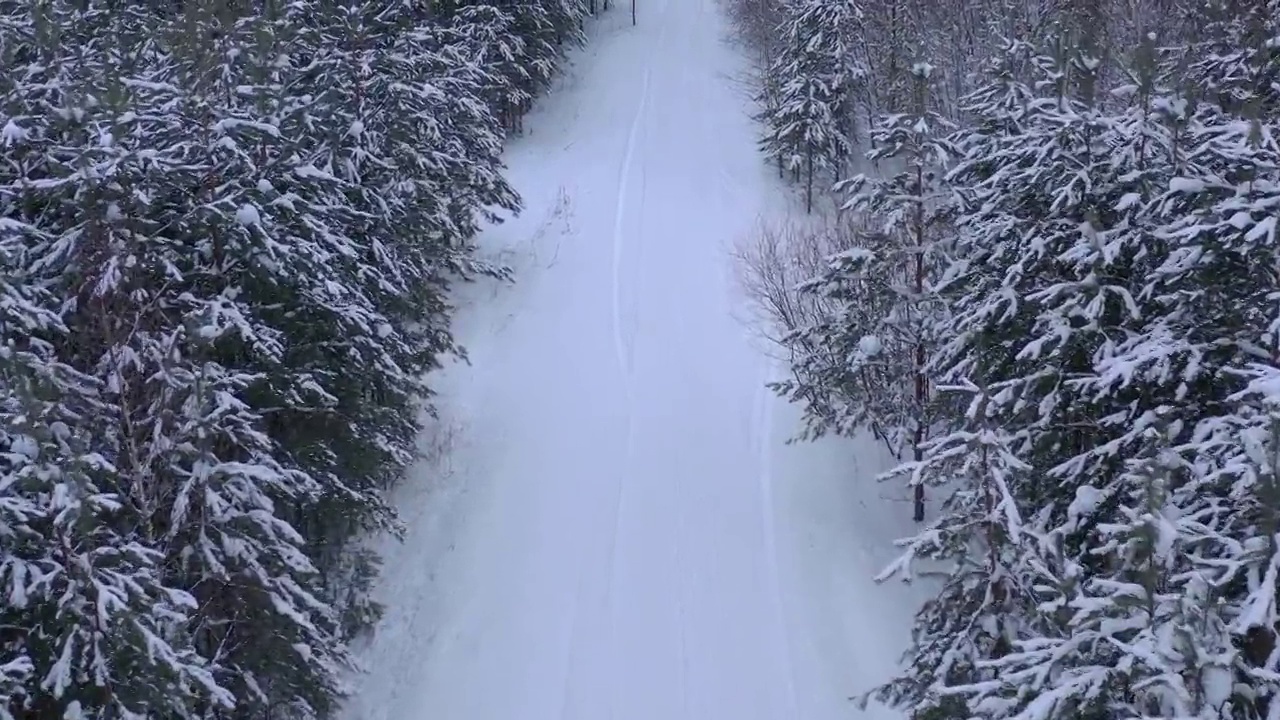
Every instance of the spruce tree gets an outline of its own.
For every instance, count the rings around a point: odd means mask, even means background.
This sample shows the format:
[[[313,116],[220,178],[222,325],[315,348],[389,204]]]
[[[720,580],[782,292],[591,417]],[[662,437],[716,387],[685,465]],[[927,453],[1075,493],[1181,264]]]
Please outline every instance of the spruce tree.
[[[921,62],[913,70],[916,79],[915,102],[910,113],[886,116],[873,129],[874,149],[867,155],[871,162],[884,168],[884,178],[860,174],[836,187],[850,196],[842,209],[851,216],[849,231],[856,235],[855,247],[833,258],[827,272],[799,289],[819,296],[819,306],[833,309],[786,340],[801,351],[792,362],[795,379],[775,386],[789,398],[806,401],[806,419],[811,437],[832,429],[845,435],[867,428],[886,444],[895,457],[921,460],[921,449],[940,420],[926,368],[934,350],[934,338],[944,309],[931,294],[945,255],[950,200],[942,179],[956,152],[947,139],[952,126],[932,109],[929,90],[931,66]],[[914,518],[923,521],[924,507],[923,487],[916,487]]]
[[[201,708],[232,706],[232,693],[219,683],[215,667],[199,655],[188,629],[199,600],[171,569],[163,547],[151,530],[156,508],[147,501],[160,489],[152,467],[136,464],[132,382],[146,372],[147,337],[164,326],[157,288],[143,279],[167,269],[149,262],[148,244],[155,238],[147,207],[166,204],[170,190],[163,177],[176,155],[155,141],[178,121],[172,109],[182,98],[163,78],[164,62],[152,43],[146,8],[52,2],[24,8],[27,26],[6,38],[6,50],[18,69],[4,86],[6,161],[0,166],[5,276],[23,304],[3,319],[3,433],[7,448],[0,485],[6,507],[19,511],[4,519],[6,542],[0,560],[7,598],[2,620],[4,652],[29,664],[23,686],[9,691],[11,711],[58,717],[185,717]],[[162,448],[164,437],[151,437],[152,447]]]
[[[511,14],[498,7],[480,4],[461,8],[451,19],[450,26],[458,35],[458,40],[473,63],[486,69],[491,82],[482,90],[482,96],[508,132],[523,130],[522,115],[531,105],[535,93],[545,81],[545,63],[536,63],[524,38],[514,31],[515,19]]]
[[[1151,208],[1175,174],[1179,105],[1156,86],[1154,39],[1143,46],[1131,66],[1135,83],[1119,90],[1129,105],[1116,115],[1093,100],[1098,62],[1086,46],[1060,39],[1051,55],[1038,58],[1044,92],[1013,88],[1007,77],[977,95],[979,123],[958,141],[967,157],[950,176],[963,198],[954,255],[941,289],[952,301],[953,317],[935,367],[941,378],[988,387],[987,421],[1000,427],[1006,445],[1026,467],[1013,501],[1034,521],[1027,555],[1038,559],[1016,583],[1027,599],[1008,621],[1021,628],[999,652],[982,658],[968,678],[945,679],[931,689],[984,716],[1028,718],[1111,717],[1117,712],[1149,712],[1147,701],[1128,692],[1157,670],[1126,665],[1113,646],[1169,626],[1173,607],[1115,631],[1127,611],[1114,586],[1143,575],[1144,555],[1131,553],[1116,537],[1150,531],[1142,513],[1155,499],[1132,490],[1138,478],[1155,478],[1153,466],[1124,460],[1157,456],[1150,433],[1160,422],[1182,428],[1201,408],[1178,401],[1183,390],[1166,374],[1141,375],[1125,354],[1130,342],[1151,348],[1160,342],[1166,321],[1161,304],[1141,288],[1167,255]],[[916,694],[896,694],[920,711],[933,706],[914,669]],[[917,649],[945,640],[954,629],[918,638]],[[954,493],[973,493],[971,482],[960,482]],[[1161,572],[1174,572],[1164,556]],[[1131,530],[1118,530],[1126,517]]]
[[[958,427],[925,443],[922,459],[909,461],[883,475],[882,479],[904,479],[915,487],[930,486],[948,494],[937,519],[918,535],[899,541],[904,554],[876,578],[883,582],[895,577],[913,581],[920,560],[942,566],[943,588],[918,612],[905,672],[872,694],[922,720],[964,719],[973,715],[1003,717],[1001,661],[1020,644],[1052,632],[1052,616],[1038,605],[1040,587],[1053,579],[1048,569],[1040,516],[1029,514],[1021,499],[1027,485],[1034,483],[1033,468],[1016,454],[1017,439],[1000,426],[993,397],[1003,389],[965,385],[938,388],[964,410]]]
[[[783,49],[767,71],[778,91],[761,119],[766,127],[762,147],[767,157],[778,162],[780,170],[790,170],[796,179],[804,176],[807,212],[812,210],[814,185],[828,175],[841,176],[852,153],[853,139],[848,123],[849,97],[862,72],[854,62],[847,44],[861,16],[861,10],[849,0],[795,0],[786,8],[786,19],[780,29]]]

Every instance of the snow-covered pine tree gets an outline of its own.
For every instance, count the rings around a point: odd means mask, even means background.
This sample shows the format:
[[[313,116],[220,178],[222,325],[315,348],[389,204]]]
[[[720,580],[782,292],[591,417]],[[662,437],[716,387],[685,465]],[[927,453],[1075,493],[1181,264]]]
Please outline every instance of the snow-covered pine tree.
[[[824,174],[841,175],[852,153],[854,140],[849,123],[851,94],[862,73],[847,44],[853,36],[861,17],[861,11],[852,0],[792,0],[787,6],[782,27],[782,50],[767,73],[776,92],[761,117],[766,129],[761,145],[767,157],[793,173],[795,180],[804,176],[807,211],[812,211],[814,183],[823,180]]]
[[[1049,519],[1058,513],[1049,506],[1024,519],[1015,563],[995,573],[1008,584],[985,599],[1017,597],[1008,614],[970,623],[959,598],[924,610],[925,627],[952,629],[917,636],[913,672],[880,690],[882,699],[913,702],[921,717],[1060,718],[1204,718],[1259,717],[1249,712],[1231,678],[1237,654],[1229,634],[1220,581],[1234,564],[1220,555],[1238,544],[1220,533],[1234,524],[1202,483],[1186,482],[1193,468],[1170,443],[1180,429],[1160,419],[1149,425],[1150,455],[1130,460],[1105,490],[1082,485],[1057,526]],[[952,642],[948,678],[929,671],[945,657],[920,638]],[[990,527],[966,527],[961,534],[982,538],[987,549]],[[1072,535],[1089,535],[1085,552],[1072,552]],[[973,645],[975,627],[984,629],[984,645]],[[1020,505],[1013,491],[1007,508]],[[991,627],[1002,628],[992,643]],[[928,537],[924,547],[932,549],[936,540]]]
[[[470,240],[492,205],[516,210],[519,201],[500,173],[501,126],[480,95],[494,80],[453,36],[404,3],[222,4],[197,1],[175,8],[61,1],[0,7],[0,58],[20,71],[2,77],[0,186],[6,273],[21,272],[19,288],[48,324],[17,357],[37,360],[5,363],[4,407],[6,463],[0,482],[0,537],[22,539],[21,552],[0,555],[1,573],[57,569],[43,559],[62,532],[86,556],[63,556],[77,571],[25,589],[29,604],[5,606],[0,632],[0,689],[7,710],[64,708],[77,701],[84,717],[209,716],[234,703],[236,716],[323,717],[337,700],[345,635],[377,616],[365,593],[373,560],[350,543],[363,530],[395,525],[382,494],[413,460],[426,371],[453,348],[445,293],[448,277],[491,269],[470,257]],[[88,627],[35,622],[36,616],[60,617],[52,596],[78,609],[113,581],[132,582],[112,617],[79,612],[82,621],[110,623],[122,633],[59,664],[49,648]],[[70,429],[27,453],[33,417],[56,417]],[[54,481],[85,499],[58,516],[46,503]],[[76,693],[51,696],[50,672],[80,683]],[[558,28],[578,3],[545,3]],[[13,627],[36,627],[46,645],[34,646]],[[117,574],[93,584],[97,569]]]
[[[1184,105],[1163,93],[1156,83],[1154,38],[1147,40],[1130,66],[1134,82],[1118,91],[1129,107],[1114,115],[1089,102],[1096,60],[1078,46],[1041,64],[1047,94],[993,89],[979,95],[987,104],[977,114],[985,117],[962,143],[967,159],[950,175],[964,200],[955,258],[942,289],[953,297],[952,340],[942,349],[937,367],[945,377],[970,378],[990,388],[989,418],[1008,433],[1010,446],[1030,470],[1015,499],[1037,521],[1039,576],[1021,581],[1037,601],[1032,614],[1053,620],[1034,637],[1024,636],[985,668],[993,675],[932,692],[964,699],[967,711],[984,717],[1032,719],[1132,716],[1170,711],[1166,696],[1142,683],[1168,683],[1176,653],[1142,657],[1142,651],[1192,613],[1161,588],[1145,597],[1161,607],[1137,622],[1125,597],[1156,563],[1165,577],[1191,583],[1188,568],[1170,557],[1128,552],[1134,539],[1151,528],[1152,483],[1163,482],[1159,503],[1176,496],[1177,507],[1160,505],[1160,512],[1197,512],[1197,493],[1181,494],[1187,463],[1168,463],[1178,432],[1152,440],[1154,428],[1190,428],[1209,406],[1213,392],[1187,396],[1197,361],[1168,356],[1167,335],[1183,313],[1150,285],[1171,253],[1160,216],[1152,211],[1177,171]],[[1203,551],[1194,525],[1187,525],[1161,542]],[[1208,630],[1171,647],[1222,648],[1220,632]],[[1205,587],[1188,585],[1186,594],[1204,596]]]
[[[395,483],[416,457],[421,407],[430,394],[424,375],[447,353],[458,351],[448,330],[451,309],[446,300],[449,279],[477,272],[501,273],[471,257],[472,238],[493,206],[516,210],[520,201],[501,174],[501,125],[481,95],[495,78],[476,64],[463,37],[452,29],[425,22],[408,5],[359,3],[330,10],[314,41],[326,51],[309,65],[302,89],[316,100],[288,122],[308,141],[300,161],[311,181],[340,194],[352,212],[341,229],[353,252],[327,252],[351,294],[344,304],[326,309],[334,335],[323,339],[313,320],[287,306],[278,323],[299,338],[297,360],[306,368],[318,363],[326,370],[306,377],[328,397],[316,396],[322,410],[291,417],[292,410],[278,410],[271,430],[298,446],[297,458],[336,492],[325,493],[303,530],[324,568],[342,568],[329,586],[342,594],[348,632],[367,625],[377,614],[362,590],[353,594],[351,585],[366,585],[372,558],[345,543],[352,534],[370,526],[385,526],[390,516],[376,497]],[[273,214],[287,211],[288,185],[266,187]],[[296,184],[298,171],[284,166],[281,177]],[[297,403],[271,400],[268,407],[298,408]],[[352,512],[353,492],[367,512]],[[334,422],[329,408],[340,409],[343,422]],[[353,362],[369,372],[352,374]]]
[[[470,0],[450,0],[436,3],[442,16],[447,19],[467,7],[491,4],[514,19],[514,31],[529,50],[530,56],[539,67],[528,69],[535,75],[544,74],[548,81],[559,66],[566,43],[577,44],[585,41],[584,22],[587,13],[595,14],[595,4],[586,0],[491,0],[487,3]]]
[[[1181,514],[1203,520],[1192,530],[1201,547],[1190,555],[1206,566],[1214,605],[1211,628],[1225,623],[1226,639],[1193,635],[1186,641],[1221,650],[1213,664],[1225,678],[1193,686],[1217,717],[1269,717],[1278,709],[1276,603],[1280,493],[1277,489],[1277,368],[1280,364],[1280,322],[1275,303],[1280,286],[1275,270],[1280,260],[1276,223],[1280,210],[1280,53],[1280,19],[1272,2],[1269,14],[1253,14],[1264,5],[1243,5],[1237,15],[1218,13],[1208,24],[1213,29],[1187,75],[1190,92],[1201,96],[1201,103],[1185,108],[1177,174],[1151,211],[1166,222],[1158,234],[1169,252],[1142,290],[1165,309],[1160,318],[1164,337],[1127,348],[1126,371],[1136,376],[1168,375],[1180,381],[1179,407],[1195,407],[1194,424],[1180,437],[1178,450],[1188,466],[1180,493],[1198,503]]]
[[[493,6],[509,18],[509,30],[524,49],[525,64],[521,71],[528,81],[522,88],[532,97],[545,90],[556,73],[561,69],[567,47],[584,42],[583,22],[588,8],[582,0],[525,0],[521,2],[494,2]],[[470,7],[480,7],[481,3],[468,3],[459,7],[460,12]],[[519,110],[524,113],[530,107],[526,105]],[[484,66],[485,72],[492,72],[493,68]]]
[[[290,32],[279,17],[234,15],[225,6],[190,3],[157,33],[149,28],[143,48],[155,47],[155,37],[169,39],[145,83],[115,89],[104,96],[131,98],[141,112],[122,114],[114,103],[102,103],[104,124],[88,122],[96,166],[112,170],[102,181],[92,174],[79,181],[91,204],[88,225],[64,229],[45,266],[77,301],[68,308],[77,364],[101,378],[121,418],[109,440],[141,533],[165,552],[167,578],[199,600],[186,630],[216,679],[235,695],[237,712],[285,711],[303,717],[324,715],[337,697],[338,664],[343,656],[337,621],[294,525],[309,531],[312,551],[336,522],[317,527],[317,500],[339,496],[347,519],[379,507],[378,491],[322,481],[298,465],[299,447],[262,433],[280,407],[316,418],[334,412],[320,382],[350,370],[345,356],[324,367],[311,362],[326,333],[346,344],[379,337],[375,314],[342,262],[359,254],[342,232],[355,225],[339,184],[297,157],[292,121],[306,104],[280,91],[293,79],[284,40]],[[274,206],[257,200],[262,196],[283,201]]]
[[[420,398],[427,394],[420,368],[429,359],[392,315],[410,292],[411,258],[397,254],[405,233],[391,234],[388,206],[398,206],[404,194],[386,179],[401,169],[400,186],[416,190],[418,166],[397,156],[377,173],[327,152],[336,142],[362,143],[407,126],[407,111],[391,93],[361,97],[352,79],[372,66],[393,74],[389,30],[377,33],[369,56],[352,58],[334,38],[365,17],[366,4],[323,9],[295,2],[274,12],[236,18],[214,32],[196,34],[214,45],[183,47],[182,84],[200,92],[188,109],[192,126],[206,139],[202,210],[184,229],[209,239],[206,256],[184,258],[186,275],[218,291],[205,311],[192,307],[188,319],[200,332],[178,341],[199,364],[183,375],[190,411],[182,430],[201,434],[208,403],[217,401],[228,425],[265,468],[255,487],[237,488],[244,501],[267,502],[278,521],[256,528],[287,563],[268,557],[258,564],[292,584],[293,592],[264,594],[300,603],[297,623],[222,593],[218,599],[238,603],[235,609],[209,604],[235,621],[209,622],[208,648],[224,654],[243,708],[278,707],[305,717],[325,714],[337,697],[337,671],[344,658],[341,636],[368,625],[378,613],[365,594],[375,558],[350,544],[361,532],[395,525],[383,495],[413,460]],[[216,8],[190,5],[185,22],[203,22]],[[414,78],[391,74],[384,82],[402,81],[401,96],[415,96]],[[220,588],[218,568],[198,567],[213,590]],[[358,44],[367,38],[351,30],[343,39]],[[306,553],[283,554],[291,544],[301,545]],[[384,111],[373,119],[373,105],[382,101]],[[243,628],[246,637],[223,635],[228,632]]]
[[[355,344],[377,331],[358,332],[360,316],[371,311],[339,259],[359,254],[342,232],[349,219],[337,183],[314,177],[296,155],[295,117],[301,100],[286,93],[292,79],[290,18],[265,5],[262,15],[216,3],[191,2],[166,27],[166,87],[185,91],[170,106],[178,121],[128,138],[160,148],[166,162],[129,196],[156,200],[121,202],[120,234],[131,241],[137,261],[121,272],[113,267],[128,257],[119,249],[85,266],[94,289],[77,312],[118,323],[104,330],[97,370],[122,408],[121,464],[136,480],[132,500],[145,510],[152,541],[166,550],[166,568],[200,602],[190,624],[191,639],[221,685],[234,692],[237,713],[279,712],[298,717],[323,717],[338,697],[342,649],[337,615],[325,595],[320,573],[304,552],[317,538],[315,504],[341,492],[350,518],[380,505],[376,491],[355,492],[307,472],[280,436],[267,435],[269,415],[284,403],[294,412],[331,411],[315,387],[333,370],[298,362],[297,353],[329,333]],[[283,320],[290,312],[309,320],[306,336],[298,336]],[[288,193],[282,207],[260,202],[273,188]],[[294,397],[267,395],[279,387],[294,391]]]
[[[1234,408],[1199,423],[1180,451],[1193,462],[1196,471],[1184,492],[1198,499],[1202,510],[1191,518],[1201,521],[1198,530],[1205,548],[1195,559],[1207,567],[1201,572],[1211,580],[1206,608],[1213,609],[1212,628],[1224,634],[1226,647],[1213,660],[1217,671],[1214,685],[1203,689],[1218,717],[1272,718],[1280,705],[1276,629],[1280,616],[1276,599],[1280,586],[1277,570],[1280,565],[1280,373],[1275,362],[1257,363],[1241,368],[1240,377],[1248,384],[1231,398]],[[1267,330],[1273,349],[1280,323],[1273,319]]]
[[[129,211],[166,198],[160,176],[172,157],[150,143],[174,123],[175,88],[163,82],[149,11],[145,7],[53,2],[10,7],[3,44],[15,70],[0,83],[5,109],[0,185],[4,274],[21,293],[22,305],[10,306],[2,322],[4,459],[0,473],[0,503],[20,512],[1,521],[10,540],[0,548],[0,571],[7,598],[0,619],[2,652],[28,658],[29,674],[6,708],[23,716],[84,718],[187,717],[201,708],[230,707],[233,699],[195,649],[187,626],[199,605],[182,580],[169,571],[164,550],[150,531],[153,516],[144,496],[155,489],[149,468],[134,465],[128,434],[132,420],[115,368],[132,377],[142,337],[156,328],[155,286],[134,282],[156,270],[143,251],[151,229],[145,217],[129,217]]]
[[[523,132],[522,116],[532,103],[533,93],[539,89],[543,79],[538,71],[545,65],[533,62],[524,38],[514,31],[515,19],[503,9],[486,4],[464,6],[450,18],[450,28],[458,34],[457,42],[462,46],[470,59],[479,67],[485,68],[492,81],[483,91],[482,96],[508,132]]]
[[[1114,408],[1078,388],[1078,377],[1087,376],[1111,335],[1123,334],[1137,313],[1128,287],[1142,248],[1144,227],[1131,227],[1135,198],[1152,192],[1142,150],[1128,153],[1121,143],[1146,143],[1142,133],[1129,137],[1089,99],[1091,72],[1097,61],[1079,49],[1061,48],[1058,58],[1042,58],[1047,94],[1037,97],[1007,77],[976,96],[991,105],[977,114],[988,116],[958,141],[967,157],[949,177],[963,199],[955,256],[942,285],[952,304],[954,337],[942,345],[938,366],[940,374],[1003,387],[995,400],[1007,414],[1001,417],[1027,446],[1018,451],[1042,473],[1055,468],[1073,476],[1079,469],[1059,465],[1104,442]]]
[[[941,180],[956,152],[946,138],[954,128],[932,108],[929,89],[931,66],[920,62],[911,70],[915,79],[914,101],[909,112],[882,117],[873,129],[874,147],[867,157],[884,175],[875,177],[862,174],[836,185],[837,191],[850,195],[842,210],[852,215],[848,231],[855,235],[854,247],[832,258],[827,273],[801,286],[799,292],[817,295],[830,312],[795,333],[786,342],[800,351],[792,360],[793,378],[774,387],[792,401],[804,401],[807,433],[814,437],[831,430],[846,435],[869,428],[899,460],[905,454],[920,461],[921,449],[940,419],[925,368],[934,350],[934,334],[944,309],[932,296],[932,286],[939,274],[949,233],[950,194]],[[916,521],[924,520],[923,487],[917,485],[913,511]]]
[[[938,596],[926,603],[917,616],[906,672],[862,699],[864,703],[871,696],[906,710],[917,720],[953,720],[965,717],[1002,717],[995,705],[967,704],[965,693],[975,686],[991,692],[1002,685],[997,664],[1021,642],[1052,633],[1052,618],[1039,613],[1036,583],[1049,579],[1038,515],[1028,517],[1020,497],[1025,486],[1035,482],[1030,465],[1019,458],[1014,449],[1018,440],[1000,427],[991,396],[1003,388],[982,389],[970,384],[938,388],[964,409],[959,427],[924,444],[923,459],[909,461],[881,476],[882,480],[905,480],[914,486],[930,486],[948,494],[937,519],[918,535],[898,542],[905,552],[876,579],[882,582],[897,576],[911,582],[921,560],[939,569],[944,581]]]
[[[1277,75],[1276,63],[1279,2],[1275,0],[1212,0],[1194,6],[1188,15],[1196,32],[1184,46],[1172,48],[1183,82],[1205,101],[1228,113],[1270,119],[1280,113],[1280,79]]]
[[[547,81],[563,67],[563,53],[567,48],[583,43],[586,39],[584,23],[588,8],[583,0],[537,0],[527,9],[517,3],[516,9],[533,12],[535,9],[545,17],[545,26],[549,28],[553,34],[544,37],[555,40],[556,54],[547,57],[555,59],[546,68]],[[535,33],[527,36],[527,42],[532,43],[540,36]],[[521,25],[518,11],[515,15],[517,22],[517,28]],[[537,28],[540,24],[529,25]],[[604,7],[608,10],[608,0]]]
[[[185,624],[198,605],[194,596],[172,585],[164,569],[164,554],[133,529],[140,520],[122,487],[128,487],[106,456],[92,448],[111,433],[112,414],[97,396],[97,383],[51,358],[50,345],[34,336],[19,342],[9,317],[4,328],[9,343],[0,362],[4,393],[0,401],[0,446],[0,579],[6,594],[0,606],[0,664],[7,672],[0,716],[94,718],[190,717],[199,707],[231,708],[234,697],[217,683],[208,665],[195,651]],[[66,332],[66,328],[49,325],[37,331]]]
[[[448,239],[446,243],[435,245],[432,250],[449,269],[464,276],[481,267],[470,257],[471,241],[480,228],[482,221],[499,222],[498,208],[517,212],[521,206],[520,199],[502,174],[503,133],[500,121],[483,100],[483,92],[495,82],[491,72],[473,62],[458,33],[427,25],[404,36],[402,57],[414,57],[425,91],[420,100],[436,121],[425,129],[425,138],[435,150],[429,154],[430,164],[423,166],[424,175],[440,184],[441,191],[448,199],[439,218],[431,218],[430,222],[445,221],[445,235],[428,239]]]
[[[1066,522],[1050,533],[1055,551],[1047,564],[1059,581],[1037,587],[1041,611],[1059,618],[1058,631],[1022,642],[998,663],[1004,700],[985,699],[989,706],[998,703],[1005,718],[1098,718],[1131,717],[1206,718],[1251,717],[1250,713],[1235,715],[1230,703],[1236,654],[1228,628],[1228,607],[1221,592],[1223,531],[1233,523],[1203,481],[1196,481],[1197,468],[1173,444],[1183,429],[1179,421],[1167,421],[1167,408],[1158,408],[1144,435],[1148,441],[1103,488],[1081,486],[1068,509]],[[1088,537],[1082,551],[1071,553],[1071,536],[1084,531]],[[972,686],[961,689],[983,698],[985,691]]]
[[[0,191],[0,264],[0,460],[0,674],[0,716],[103,717],[187,716],[200,701],[230,707],[230,693],[217,686],[203,661],[192,648],[184,625],[196,602],[188,593],[165,583],[162,554],[131,529],[138,521],[115,468],[104,454],[103,439],[111,436],[116,412],[101,397],[99,384],[58,360],[55,345],[70,333],[53,309],[58,304],[39,277],[30,275],[30,245],[39,245],[37,228],[21,220],[14,205],[31,199]],[[33,118],[7,118],[12,136],[38,129]],[[24,142],[16,139],[9,147],[20,158]],[[12,188],[7,176],[0,183]]]

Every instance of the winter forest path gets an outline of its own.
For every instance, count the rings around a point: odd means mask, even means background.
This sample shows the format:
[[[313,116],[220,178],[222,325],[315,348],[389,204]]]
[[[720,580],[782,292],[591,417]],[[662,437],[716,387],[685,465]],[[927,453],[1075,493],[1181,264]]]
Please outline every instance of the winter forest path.
[[[529,205],[523,217],[488,231],[482,245],[517,266],[519,282],[464,309],[459,330],[473,363],[448,370],[441,395],[444,415],[461,426],[460,443],[449,451],[457,473],[438,488],[419,478],[399,501],[409,527],[406,542],[389,548],[380,597],[390,610],[365,655],[369,671],[348,709],[349,720],[827,720],[855,712],[846,698],[882,680],[902,647],[911,604],[867,579],[887,557],[881,546],[902,529],[884,516],[907,513],[897,505],[859,507],[868,491],[850,492],[848,445],[784,446],[795,416],[763,387],[774,370],[744,328],[728,250],[781,195],[755,148],[755,131],[734,76],[743,70],[715,0],[647,0],[633,29],[624,7],[606,15],[564,87],[545,99],[508,155],[511,177]]]

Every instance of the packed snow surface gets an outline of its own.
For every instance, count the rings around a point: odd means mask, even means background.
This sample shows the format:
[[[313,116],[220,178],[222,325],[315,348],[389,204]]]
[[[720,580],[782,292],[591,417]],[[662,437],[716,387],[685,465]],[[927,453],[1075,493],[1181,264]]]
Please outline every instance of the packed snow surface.
[[[472,362],[451,367],[439,378],[441,419],[423,443],[437,458],[424,464],[397,497],[408,529],[404,543],[384,542],[387,563],[379,593],[389,612],[362,654],[367,666],[346,711],[350,720],[824,720],[858,715],[849,698],[886,679],[905,644],[916,599],[897,585],[876,586],[870,579],[894,553],[889,541],[911,530],[904,495],[870,481],[885,461],[873,445],[837,441],[787,446],[797,415],[764,387],[778,370],[749,334],[727,250],[765,214],[782,212],[785,192],[757,154],[740,59],[714,0],[641,0],[635,28],[625,7],[616,7],[590,28],[592,40],[507,153],[511,177],[529,206],[520,218],[487,231],[482,248],[518,271],[513,287],[478,284],[462,289],[459,331]],[[873,705],[869,716],[895,716]]]

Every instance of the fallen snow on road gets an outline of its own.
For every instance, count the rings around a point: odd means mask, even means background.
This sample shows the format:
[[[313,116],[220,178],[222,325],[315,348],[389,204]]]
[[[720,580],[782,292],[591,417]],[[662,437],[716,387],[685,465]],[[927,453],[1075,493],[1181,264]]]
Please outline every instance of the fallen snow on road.
[[[765,214],[782,212],[782,192],[758,155],[748,109],[731,79],[743,71],[714,0],[650,0],[641,3],[638,27],[621,8],[604,16],[559,89],[543,102],[507,155],[511,177],[529,206],[520,218],[487,231],[482,247],[518,270],[514,287],[475,284],[462,289],[459,332],[472,362],[451,367],[439,378],[441,419],[427,439],[436,456],[408,481],[397,499],[409,530],[403,544],[385,542],[386,567],[379,593],[388,614],[362,653],[367,667],[346,712],[349,720],[824,720],[857,715],[848,698],[887,678],[906,642],[916,599],[899,586],[876,586],[870,579],[892,556],[891,539],[911,531],[908,506],[869,479],[886,463],[875,446],[844,441],[786,445],[798,415],[763,387],[778,370],[748,341],[727,250]]]

